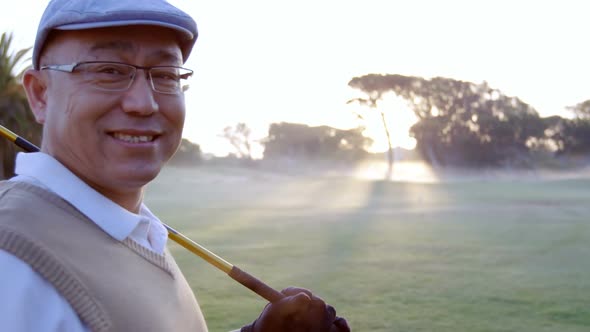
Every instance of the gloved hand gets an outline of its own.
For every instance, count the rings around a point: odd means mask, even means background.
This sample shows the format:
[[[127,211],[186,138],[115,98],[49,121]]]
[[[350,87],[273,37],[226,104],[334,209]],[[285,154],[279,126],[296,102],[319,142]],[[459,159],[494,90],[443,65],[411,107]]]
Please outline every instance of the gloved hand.
[[[300,288],[291,287],[280,291],[286,297],[274,303],[269,303],[264,309],[260,316],[250,325],[244,326],[240,332],[351,332],[345,319],[336,316],[336,311],[332,306],[328,305],[320,298],[314,295],[308,290]]]

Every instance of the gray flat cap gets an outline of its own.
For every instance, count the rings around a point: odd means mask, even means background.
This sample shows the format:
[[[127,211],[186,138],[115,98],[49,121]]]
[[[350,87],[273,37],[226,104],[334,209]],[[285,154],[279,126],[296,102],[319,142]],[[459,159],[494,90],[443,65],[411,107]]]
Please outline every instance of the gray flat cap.
[[[96,28],[135,25],[151,25],[169,28],[178,31],[180,38],[180,46],[185,63],[190,54],[198,35],[195,21],[187,14],[164,0],[52,0],[48,5],[40,21],[33,50],[33,65],[35,69],[39,69],[40,54],[51,30],[80,30]]]

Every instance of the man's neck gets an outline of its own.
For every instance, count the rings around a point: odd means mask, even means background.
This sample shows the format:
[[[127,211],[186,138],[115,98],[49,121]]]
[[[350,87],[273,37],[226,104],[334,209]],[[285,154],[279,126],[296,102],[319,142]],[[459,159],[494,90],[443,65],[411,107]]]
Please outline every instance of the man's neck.
[[[139,214],[140,207],[143,200],[143,188],[135,191],[121,193],[109,191],[104,191],[89,184],[92,187],[103,195],[122,207],[127,210],[135,214]]]

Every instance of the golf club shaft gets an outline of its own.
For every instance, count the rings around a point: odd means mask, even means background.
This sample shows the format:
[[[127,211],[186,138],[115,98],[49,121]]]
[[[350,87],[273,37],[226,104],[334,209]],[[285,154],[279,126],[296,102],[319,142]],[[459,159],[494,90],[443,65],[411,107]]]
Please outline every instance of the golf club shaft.
[[[233,279],[270,302],[274,302],[284,298],[282,294],[258,279],[228,262],[215,254],[182,234],[171,227],[163,223],[164,227],[168,230],[168,234],[169,238],[188,250],[195,254],[225,273]],[[33,144],[4,127],[0,124],[0,134],[14,143],[27,152],[38,152],[39,148]]]

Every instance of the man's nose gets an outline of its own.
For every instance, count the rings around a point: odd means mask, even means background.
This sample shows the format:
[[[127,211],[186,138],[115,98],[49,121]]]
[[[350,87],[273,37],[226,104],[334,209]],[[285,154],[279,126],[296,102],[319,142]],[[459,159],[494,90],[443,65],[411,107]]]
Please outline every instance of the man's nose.
[[[136,74],[135,74],[131,85],[125,94],[122,107],[125,112],[134,113],[138,115],[150,115],[159,111],[159,105],[156,100],[155,95],[148,72],[143,70],[138,70]]]

